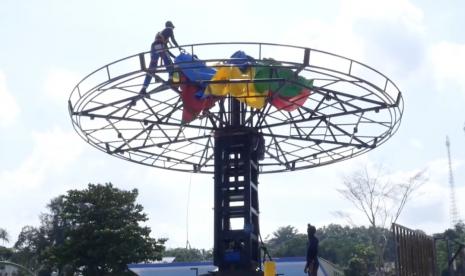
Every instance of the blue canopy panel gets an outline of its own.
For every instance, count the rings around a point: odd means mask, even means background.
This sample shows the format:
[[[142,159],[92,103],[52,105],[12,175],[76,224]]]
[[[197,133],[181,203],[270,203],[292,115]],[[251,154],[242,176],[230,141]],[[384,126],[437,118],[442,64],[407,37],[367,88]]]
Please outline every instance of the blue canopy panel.
[[[183,52],[175,58],[175,64],[187,78],[190,82],[196,82],[201,88],[205,89],[208,84],[203,81],[210,81],[217,71],[213,68],[207,66],[205,62],[197,58],[197,56],[193,55]]]
[[[255,64],[255,59],[247,54],[243,51],[239,50],[237,51],[231,55],[230,60],[225,63],[227,64],[231,64],[236,66],[242,71],[244,71],[248,69],[251,65]]]

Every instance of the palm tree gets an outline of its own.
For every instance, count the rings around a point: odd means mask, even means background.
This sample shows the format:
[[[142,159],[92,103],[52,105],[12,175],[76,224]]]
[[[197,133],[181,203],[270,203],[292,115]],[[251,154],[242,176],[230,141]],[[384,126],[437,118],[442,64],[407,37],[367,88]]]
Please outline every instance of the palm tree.
[[[3,242],[3,243],[8,242],[9,242],[8,232],[5,229],[1,228],[0,229],[0,240],[4,241]]]

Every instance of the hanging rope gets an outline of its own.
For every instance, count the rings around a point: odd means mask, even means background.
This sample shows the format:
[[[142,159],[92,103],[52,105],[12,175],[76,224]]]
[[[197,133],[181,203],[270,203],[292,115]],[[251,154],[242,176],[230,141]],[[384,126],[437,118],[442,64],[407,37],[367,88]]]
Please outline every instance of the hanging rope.
[[[192,172],[190,175],[188,187],[187,201],[186,208],[186,249],[191,249],[191,246],[189,240],[189,216],[190,198],[191,190],[192,176]]]
[[[260,244],[261,249],[263,250],[264,255],[264,259],[265,261],[267,256],[268,257],[269,261],[273,261],[273,260],[265,244],[262,239],[261,234],[259,234]]]

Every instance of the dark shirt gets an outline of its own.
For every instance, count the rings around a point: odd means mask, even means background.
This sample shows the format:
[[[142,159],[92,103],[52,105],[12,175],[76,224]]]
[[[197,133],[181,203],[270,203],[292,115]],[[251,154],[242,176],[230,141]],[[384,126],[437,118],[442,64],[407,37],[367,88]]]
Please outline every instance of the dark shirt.
[[[315,237],[314,236],[309,238],[309,242],[307,250],[307,262],[315,261],[318,262],[318,257],[317,259],[318,252],[319,240]]]
[[[170,38],[171,40],[175,46],[179,47],[174,37],[174,35],[173,28],[172,28],[166,27],[168,28],[163,29],[160,33],[164,41],[163,41],[166,46],[166,42],[167,44]],[[162,42],[157,39],[158,35],[157,33],[157,35],[155,38],[155,43],[160,42]]]

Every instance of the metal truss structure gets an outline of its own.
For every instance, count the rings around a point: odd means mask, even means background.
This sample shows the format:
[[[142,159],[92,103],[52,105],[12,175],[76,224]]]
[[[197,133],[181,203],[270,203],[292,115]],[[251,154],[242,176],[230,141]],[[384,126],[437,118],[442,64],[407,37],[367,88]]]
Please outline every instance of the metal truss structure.
[[[344,57],[313,49],[286,45],[258,43],[208,43],[183,46],[189,54],[198,56],[207,66],[218,67],[230,66],[236,60],[223,56],[241,49],[256,60],[249,67],[267,66],[265,61],[272,59],[278,67],[292,73],[295,78],[284,78],[272,75],[268,78],[255,79],[197,80],[199,86],[221,84],[226,85],[273,83],[281,87],[290,83],[312,92],[303,105],[289,112],[271,105],[273,95],[265,95],[265,106],[259,109],[248,106],[235,97],[228,95],[215,98],[215,103],[211,108],[205,109],[189,122],[183,121],[183,114],[189,108],[183,104],[181,86],[193,83],[185,80],[174,82],[168,79],[168,68],[162,65],[153,70],[147,69],[148,53],[131,56],[106,65],[90,74],[77,84],[71,94],[68,104],[73,126],[82,138],[95,147],[111,155],[134,162],[158,168],[195,173],[215,173],[214,262],[219,268],[219,275],[260,275],[259,269],[261,262],[259,235],[258,177],[260,173],[275,173],[312,168],[348,159],[366,152],[382,144],[394,134],[399,126],[403,111],[403,101],[400,91],[392,81],[377,71],[361,63]],[[139,94],[144,78],[149,73],[153,80],[146,94]],[[311,86],[295,82],[297,76],[313,81]],[[193,70],[197,63],[187,64]],[[174,70],[180,70],[175,63]]]
[[[256,129],[265,137],[265,158],[259,165],[259,173],[269,173],[298,170],[321,166],[354,157],[377,147],[393,135],[399,126],[403,110],[403,101],[400,91],[391,80],[372,68],[350,59],[317,50],[283,45],[256,43],[214,43],[184,46],[186,49],[211,65],[227,61],[224,55],[240,48],[258,60],[273,58],[281,63],[283,67],[292,69],[295,73],[314,81],[310,96],[305,105],[293,112],[278,110],[269,104],[259,110],[242,105],[240,125]],[[204,112],[194,121],[184,125],[181,119],[183,108],[179,90],[167,83],[166,67],[162,66],[152,73],[155,81],[150,87],[150,98],[142,97],[138,93],[147,70],[145,64],[149,54],[145,53],[128,57],[106,65],[87,76],[73,89],[69,102],[69,111],[75,128],[82,138],[95,147],[114,156],[134,162],[158,168],[189,172],[214,173],[214,142],[213,135],[216,130],[231,127],[233,123],[232,97],[225,97],[219,100],[214,107]],[[269,79],[270,82],[287,82],[282,79]]]

